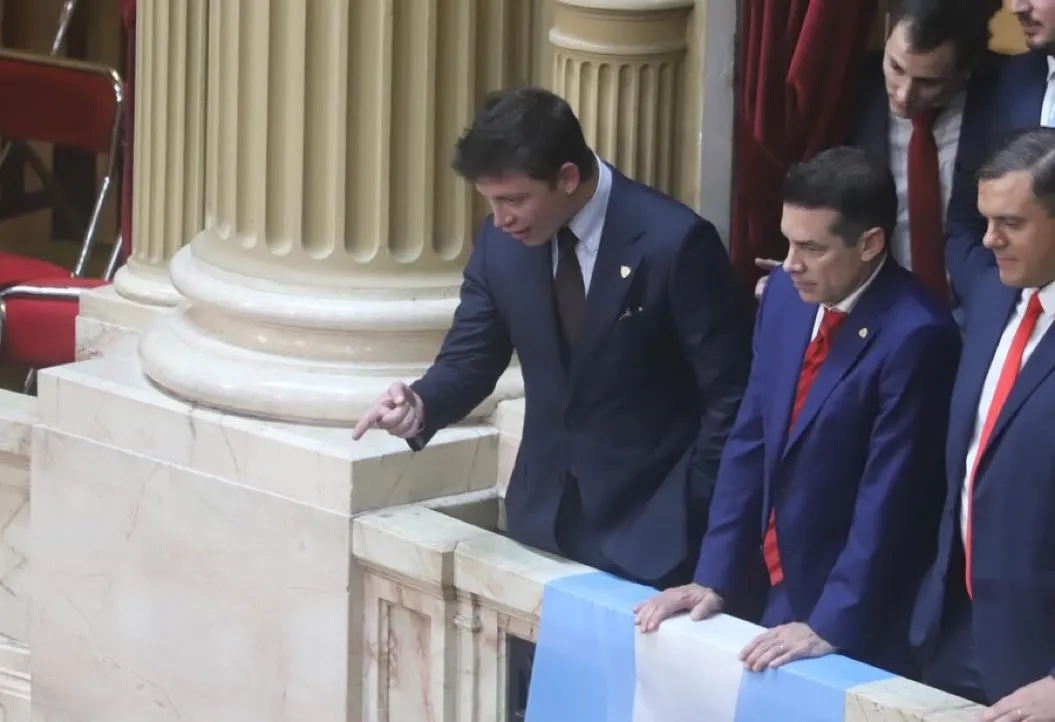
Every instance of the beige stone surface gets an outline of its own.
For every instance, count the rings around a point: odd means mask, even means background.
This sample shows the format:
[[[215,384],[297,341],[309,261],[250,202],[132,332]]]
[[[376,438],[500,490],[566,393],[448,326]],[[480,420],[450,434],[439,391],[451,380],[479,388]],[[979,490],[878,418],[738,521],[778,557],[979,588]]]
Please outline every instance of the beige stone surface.
[[[30,579],[29,572],[30,548],[29,535],[30,513],[30,480],[29,467],[32,427],[36,420],[36,399],[19,393],[0,391],[0,643],[5,638],[27,645],[29,640]],[[0,677],[5,669],[0,659]],[[3,694],[0,680],[0,699]]]
[[[207,0],[154,0],[136,5],[136,48],[134,160],[133,177],[132,256],[115,277],[114,286],[121,296],[147,306],[173,307],[182,299],[169,280],[166,268],[168,261],[204,227],[204,191],[206,60]]]
[[[983,708],[968,701],[903,678],[896,678],[852,688],[847,693],[845,722],[973,722]]]

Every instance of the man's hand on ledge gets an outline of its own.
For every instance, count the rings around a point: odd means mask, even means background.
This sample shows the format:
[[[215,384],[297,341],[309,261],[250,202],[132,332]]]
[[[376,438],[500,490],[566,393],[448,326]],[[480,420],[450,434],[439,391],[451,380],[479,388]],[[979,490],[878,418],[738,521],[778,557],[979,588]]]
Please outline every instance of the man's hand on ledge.
[[[353,432],[353,440],[359,440],[368,429],[379,428],[387,431],[392,435],[404,439],[413,437],[420,433],[424,425],[424,410],[422,400],[412,389],[402,382],[396,382],[389,387],[365,416],[359,420]]]
[[[834,647],[822,639],[806,623],[795,622],[775,627],[760,634],[745,647],[740,656],[741,660],[750,671],[760,672],[767,668],[775,668],[799,659],[819,657],[834,653]]]
[[[664,620],[681,613],[689,611],[692,621],[699,621],[712,616],[720,611],[724,603],[721,596],[711,589],[694,583],[668,589],[635,607],[635,623],[641,631],[647,633],[655,631]]]
[[[1048,676],[1022,687],[1005,697],[984,712],[977,718],[977,722],[1055,722],[1055,677]]]

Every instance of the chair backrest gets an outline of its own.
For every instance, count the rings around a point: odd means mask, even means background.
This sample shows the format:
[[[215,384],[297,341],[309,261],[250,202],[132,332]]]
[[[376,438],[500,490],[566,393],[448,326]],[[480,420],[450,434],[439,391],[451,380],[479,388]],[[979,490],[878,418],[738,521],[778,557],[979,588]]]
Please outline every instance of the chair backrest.
[[[0,137],[42,142],[78,148],[96,153],[110,153],[115,149],[124,99],[121,79],[113,69],[100,65],[57,57],[2,50],[0,54]]]
[[[106,173],[101,182],[73,272],[73,276],[81,276],[91,253],[102,209],[114,181],[124,113],[124,96],[122,80],[115,70],[105,66],[61,57],[0,50],[0,136],[6,140],[34,141],[82,149],[97,154],[108,154]],[[120,257],[121,248],[117,239],[103,276],[108,281]]]

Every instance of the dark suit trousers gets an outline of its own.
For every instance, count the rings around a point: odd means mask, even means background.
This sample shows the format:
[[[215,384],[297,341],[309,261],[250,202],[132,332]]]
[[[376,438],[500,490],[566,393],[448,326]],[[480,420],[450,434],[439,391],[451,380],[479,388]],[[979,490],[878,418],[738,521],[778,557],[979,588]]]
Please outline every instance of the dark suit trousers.
[[[683,585],[691,582],[694,565],[689,559],[659,580],[639,580],[622,570],[605,556],[600,546],[600,536],[596,530],[586,519],[578,483],[574,476],[569,474],[566,480],[556,522],[556,538],[558,550],[563,557],[631,581],[661,590],[669,587]],[[508,650],[509,668],[509,678],[515,686],[515,690],[510,690],[508,715],[510,720],[515,720],[526,708],[535,646],[523,639],[510,638]]]
[[[951,571],[940,629],[933,650],[923,666],[922,680],[925,684],[983,705],[990,703],[983,692],[978,666],[978,659],[973,637],[972,606],[962,579],[962,573]]]

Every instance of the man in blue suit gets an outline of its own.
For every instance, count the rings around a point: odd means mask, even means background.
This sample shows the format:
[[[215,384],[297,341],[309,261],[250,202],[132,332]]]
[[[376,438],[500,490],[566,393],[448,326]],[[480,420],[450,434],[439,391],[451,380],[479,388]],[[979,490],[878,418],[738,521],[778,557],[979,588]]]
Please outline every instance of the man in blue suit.
[[[484,221],[465,271],[459,307],[433,367],[409,387],[396,383],[353,432],[357,438],[371,426],[385,429],[421,449],[439,429],[458,422],[491,393],[516,350],[524,377],[526,409],[522,439],[506,497],[508,533],[515,540],[650,585],[682,584],[692,576],[722,451],[742,396],[750,364],[750,314],[748,300],[740,294],[725,250],[713,226],[677,201],[631,180],[599,159],[587,145],[579,123],[566,101],[545,90],[529,88],[499,92],[490,97],[456,147],[454,168],[488,200],[494,213]]]
[[[899,0],[891,7],[891,30],[882,52],[867,57],[846,144],[863,148],[891,169],[897,188],[899,204],[897,221],[890,242],[890,254],[900,265],[912,271],[939,296],[948,297],[942,238],[958,157],[989,136],[984,109],[977,107],[991,88],[1000,60],[988,50],[990,20],[1001,4],[998,0]],[[767,269],[777,266],[777,261],[759,259],[758,266]],[[764,278],[756,288],[757,296],[764,286]]]
[[[906,674],[914,669],[906,629],[920,579],[933,553],[934,533],[943,495],[943,453],[953,375],[960,348],[960,334],[948,308],[887,254],[887,241],[895,225],[898,201],[891,172],[860,149],[835,147],[792,169],[785,180],[782,228],[791,245],[782,269],[775,270],[762,300],[754,338],[754,360],[745,397],[723,456],[709,522],[693,584],[666,590],[637,609],[637,624],[647,633],[669,616],[688,610],[698,620],[724,609],[726,600],[750,593],[753,571],[765,561],[770,581],[761,625],[770,628],[743,650],[742,659],[754,671],[836,651]]]
[[[1014,131],[1039,126],[1055,127],[1055,0],[1011,0],[1007,7],[1018,17],[1030,52],[1002,58],[993,74],[993,81],[979,88],[971,107],[972,122],[980,131],[971,143],[963,145],[956,164],[954,188],[949,204],[946,232],[946,263],[948,267],[968,263],[978,271],[993,264],[992,253],[981,244],[987,225],[977,208],[977,172],[992,150]]]
[[[954,246],[973,242],[949,237],[951,280],[964,305],[966,323],[963,354],[953,395],[947,450],[948,490],[940,527],[936,560],[921,589],[912,629],[913,639],[928,655],[923,681],[982,703],[995,703],[983,720],[1055,720],[1055,527],[1055,332],[1051,332],[1055,307],[1055,129],[1037,128],[1020,132],[992,156],[979,173],[978,206],[989,222],[984,241],[989,263]]]

